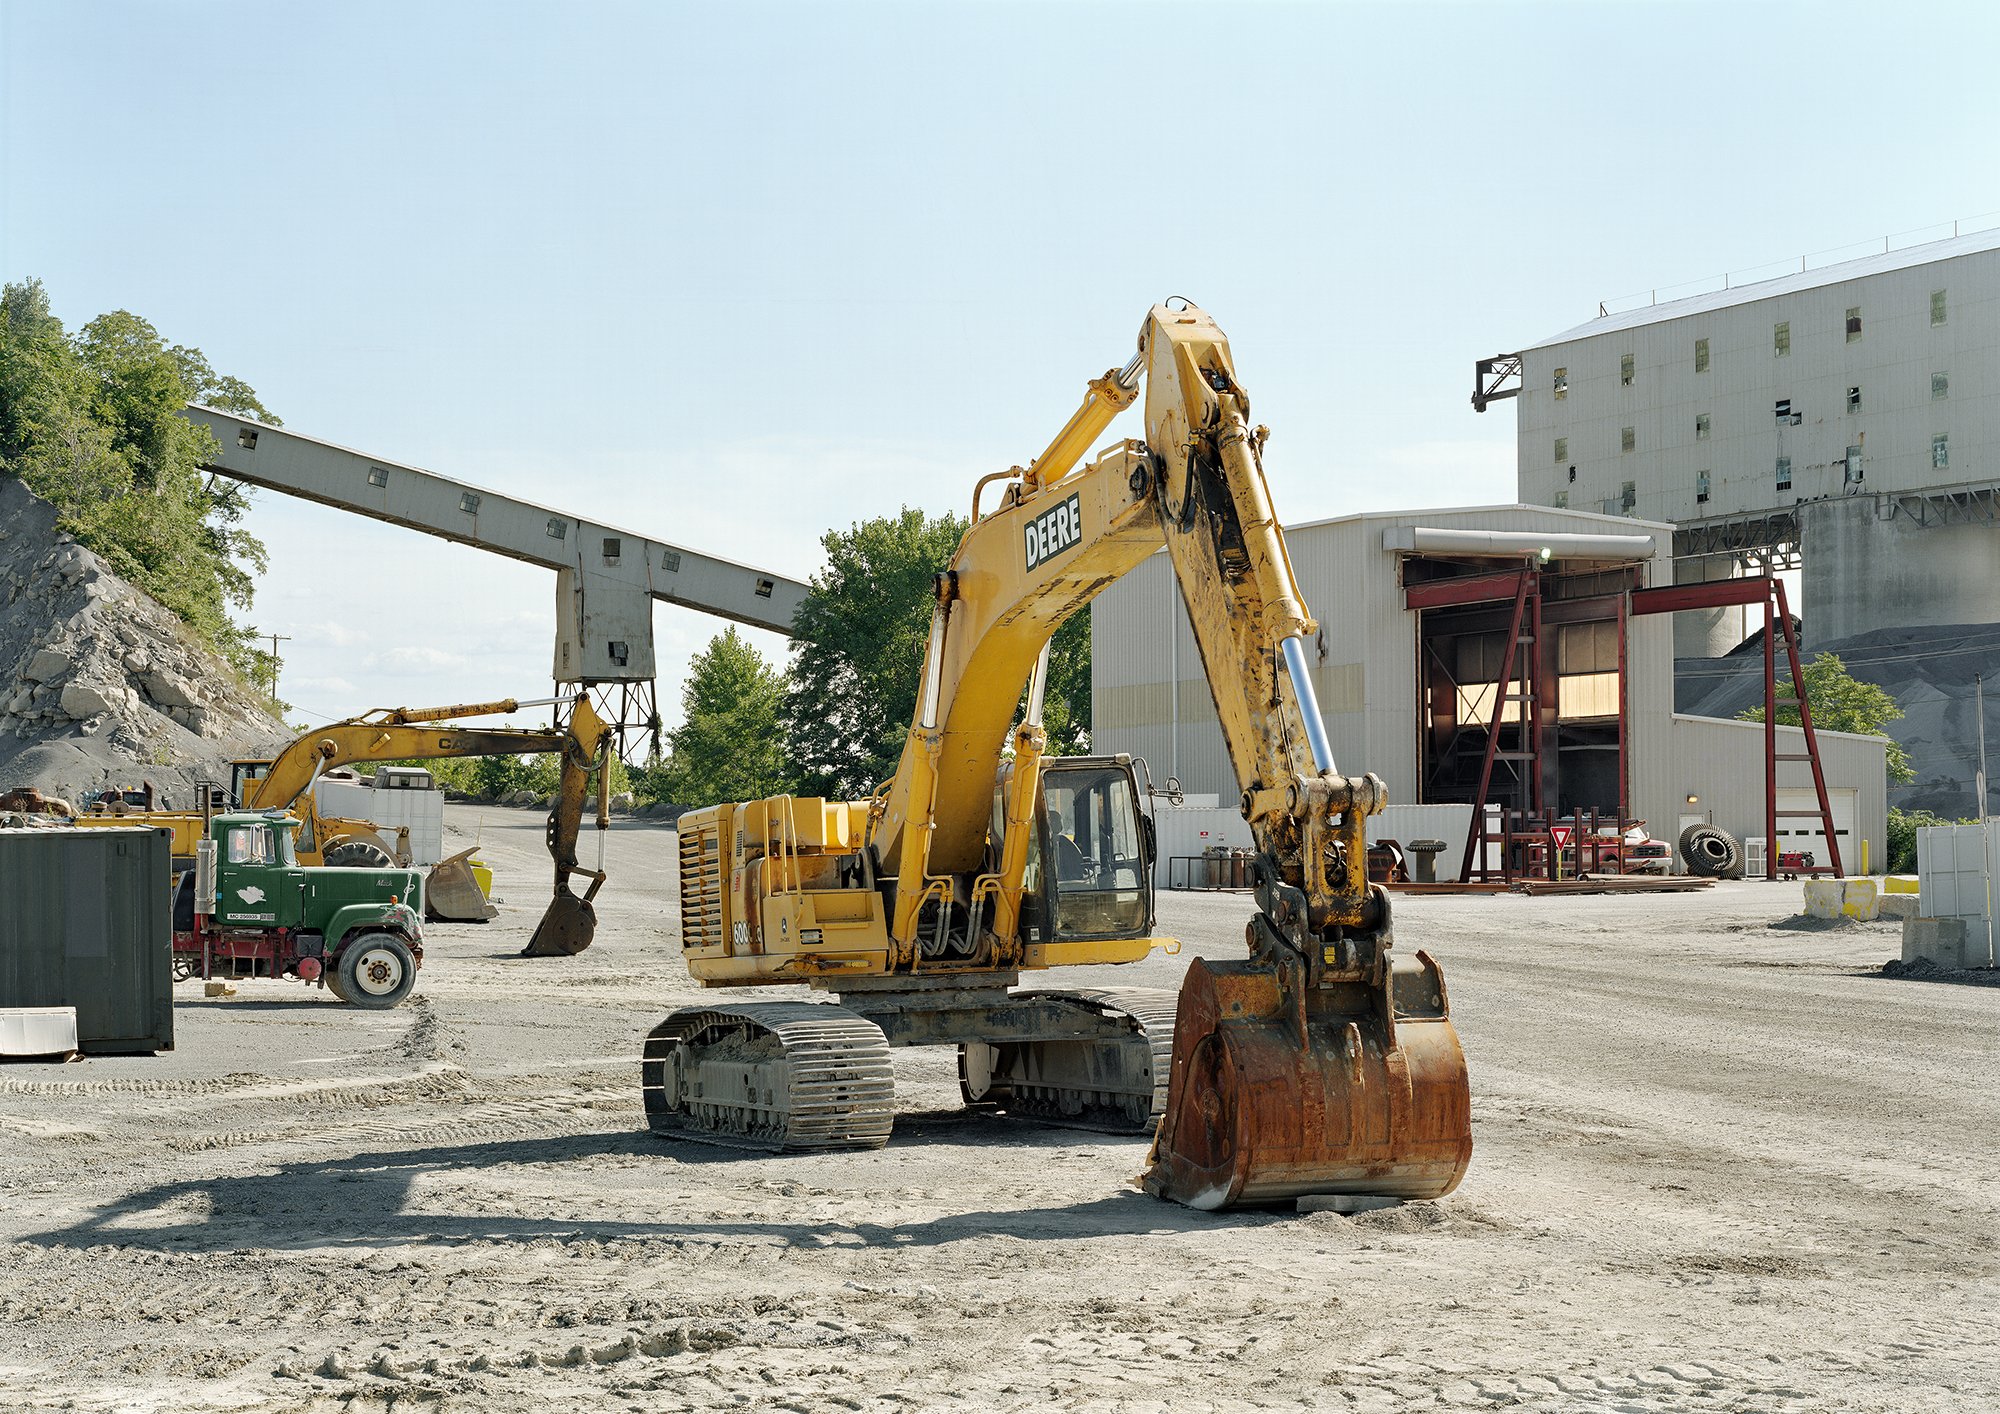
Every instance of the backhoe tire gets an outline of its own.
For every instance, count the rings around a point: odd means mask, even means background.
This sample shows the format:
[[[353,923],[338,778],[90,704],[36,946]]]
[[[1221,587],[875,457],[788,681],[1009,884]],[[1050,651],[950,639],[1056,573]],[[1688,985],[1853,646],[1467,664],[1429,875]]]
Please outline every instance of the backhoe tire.
[[[323,852],[323,863],[330,867],[360,867],[382,869],[395,867],[395,861],[388,851],[373,842],[356,838],[347,838],[334,843]]]
[[[387,932],[367,932],[354,937],[342,950],[338,964],[338,994],[351,1005],[364,1009],[387,1010],[399,1005],[413,988],[417,969],[414,957],[402,939]]]
[[[1738,842],[1725,831],[1711,825],[1696,824],[1688,826],[1681,834],[1678,845],[1679,853],[1690,874],[1703,877],[1720,878],[1739,872],[1742,864],[1742,851]]]

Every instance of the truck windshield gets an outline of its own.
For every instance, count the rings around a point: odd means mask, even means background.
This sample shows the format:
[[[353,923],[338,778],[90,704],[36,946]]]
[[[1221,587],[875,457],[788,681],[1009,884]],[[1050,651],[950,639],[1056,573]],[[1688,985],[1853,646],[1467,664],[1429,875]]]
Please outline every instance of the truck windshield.
[[[1147,872],[1134,792],[1128,772],[1116,767],[1064,768],[1051,766],[1044,781],[1047,860],[1053,872],[1056,898],[1054,929],[1057,938],[1131,937],[1144,933],[1149,924]]]
[[[273,863],[272,831],[262,824],[233,827],[227,833],[224,853],[228,863],[259,865]]]

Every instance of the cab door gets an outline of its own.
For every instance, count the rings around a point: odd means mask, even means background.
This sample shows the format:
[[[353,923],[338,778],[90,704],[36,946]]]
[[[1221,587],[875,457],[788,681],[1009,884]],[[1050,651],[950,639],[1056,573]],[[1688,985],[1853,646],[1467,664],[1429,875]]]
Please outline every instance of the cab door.
[[[1126,759],[1100,758],[1058,758],[1044,763],[1041,880],[1052,905],[1053,937],[1058,941],[1145,937],[1153,924],[1151,834],[1140,813],[1132,766]]]
[[[224,824],[219,830],[218,849],[217,919],[224,926],[268,928],[297,917],[297,889],[281,859],[276,831],[264,820],[248,820]]]

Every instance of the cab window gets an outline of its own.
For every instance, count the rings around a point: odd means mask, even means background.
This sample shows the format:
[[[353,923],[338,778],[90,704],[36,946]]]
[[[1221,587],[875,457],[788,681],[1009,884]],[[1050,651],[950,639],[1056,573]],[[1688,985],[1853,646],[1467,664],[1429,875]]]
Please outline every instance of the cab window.
[[[1136,936],[1149,926],[1147,867],[1130,777],[1124,770],[1108,768],[1052,770],[1045,782],[1045,858],[1054,883],[1056,937],[1065,938]]]
[[[287,829],[280,829],[275,832],[275,854],[277,863],[287,868],[296,867],[297,861],[293,838],[294,831]]]
[[[226,834],[225,854],[229,864],[267,864],[271,862],[269,831],[261,826],[244,826],[230,829]]]

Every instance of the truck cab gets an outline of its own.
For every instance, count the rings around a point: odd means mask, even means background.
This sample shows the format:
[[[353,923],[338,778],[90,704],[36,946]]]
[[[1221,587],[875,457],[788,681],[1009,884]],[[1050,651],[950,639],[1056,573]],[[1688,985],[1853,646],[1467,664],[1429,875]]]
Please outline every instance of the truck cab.
[[[182,877],[175,904],[175,948],[182,975],[293,976],[325,986],[341,999],[363,1006],[394,1006],[409,992],[422,957],[423,880],[420,871],[406,868],[305,867],[298,862],[295,838],[302,822],[280,811],[221,813],[208,822],[205,846],[214,858],[213,898],[197,898],[197,869]]]

